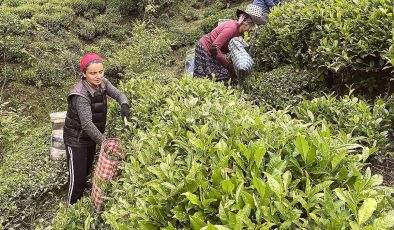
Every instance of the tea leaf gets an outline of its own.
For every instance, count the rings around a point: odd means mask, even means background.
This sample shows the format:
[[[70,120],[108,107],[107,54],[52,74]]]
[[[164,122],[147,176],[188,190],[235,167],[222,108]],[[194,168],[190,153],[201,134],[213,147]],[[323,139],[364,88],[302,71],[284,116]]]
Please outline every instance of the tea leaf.
[[[201,219],[196,216],[191,216],[189,217],[190,219],[191,227],[195,230],[199,230],[206,226],[206,225]]]
[[[185,192],[187,193],[182,193],[182,195],[185,195],[188,200],[193,204],[200,206],[201,206],[201,203],[197,195],[193,194],[189,192]]]
[[[358,215],[358,224],[360,225],[367,221],[372,215],[374,211],[375,211],[377,207],[377,203],[375,199],[373,198],[367,198],[363,203],[359,210]]]
[[[222,188],[227,194],[231,194],[234,189],[235,186],[234,185],[230,180],[225,180],[221,182]]]
[[[263,199],[265,195],[265,188],[266,190],[264,182],[259,178],[254,177],[253,180],[253,184],[255,188],[256,188],[260,195],[260,198]]]

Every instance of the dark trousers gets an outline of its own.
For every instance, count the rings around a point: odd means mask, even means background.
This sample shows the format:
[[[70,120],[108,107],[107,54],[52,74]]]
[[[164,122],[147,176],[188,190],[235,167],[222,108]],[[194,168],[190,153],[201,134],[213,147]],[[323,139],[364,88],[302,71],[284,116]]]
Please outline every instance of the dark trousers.
[[[82,147],[72,147],[66,145],[67,161],[68,168],[69,172],[69,176],[68,179],[69,185],[67,201],[68,206],[69,206],[77,202],[82,196],[84,191],[87,187],[88,176],[92,168],[93,161],[95,153],[96,146]]]

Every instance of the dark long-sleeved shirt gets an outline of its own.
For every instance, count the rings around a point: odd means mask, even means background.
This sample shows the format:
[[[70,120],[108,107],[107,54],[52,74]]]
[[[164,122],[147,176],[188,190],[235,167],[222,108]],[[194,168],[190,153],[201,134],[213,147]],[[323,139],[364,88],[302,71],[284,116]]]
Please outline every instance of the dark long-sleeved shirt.
[[[240,26],[238,22],[233,20],[222,23],[218,26],[209,33],[201,37],[199,41],[203,46],[208,53],[210,53],[210,48],[212,44],[215,44],[217,48],[217,56],[215,57],[223,66],[228,67],[230,64],[226,58],[225,54],[229,52],[228,46],[229,42],[232,38],[240,36],[239,28]]]
[[[81,122],[82,129],[86,132],[93,141],[99,144],[106,138],[97,128],[94,124],[92,120],[91,102],[87,99],[81,96],[76,95],[72,97],[72,101],[71,101],[77,110],[78,116]],[[106,79],[104,77],[103,82],[99,87],[101,88],[105,87],[107,91],[107,95],[116,100],[120,104],[128,104],[127,97],[114,86]],[[94,93],[94,91],[85,81],[84,85],[88,87],[90,93]],[[101,89],[96,89],[99,90]]]

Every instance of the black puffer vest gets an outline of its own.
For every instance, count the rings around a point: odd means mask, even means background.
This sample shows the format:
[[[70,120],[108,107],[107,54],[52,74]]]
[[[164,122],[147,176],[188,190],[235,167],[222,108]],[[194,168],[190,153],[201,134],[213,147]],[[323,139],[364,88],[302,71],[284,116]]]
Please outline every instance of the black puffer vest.
[[[76,108],[73,105],[71,101],[72,97],[77,96],[81,96],[87,99],[91,102],[91,107],[85,109],[91,109],[92,113],[92,120],[94,124],[102,134],[105,130],[107,111],[107,103],[106,88],[98,90],[97,89],[93,96],[88,90],[86,81],[80,80],[69,95],[67,99],[68,103],[68,108],[66,116],[65,121],[63,132],[64,143],[69,146],[80,147],[91,146],[96,144],[87,134],[82,128],[80,119],[79,119]]]

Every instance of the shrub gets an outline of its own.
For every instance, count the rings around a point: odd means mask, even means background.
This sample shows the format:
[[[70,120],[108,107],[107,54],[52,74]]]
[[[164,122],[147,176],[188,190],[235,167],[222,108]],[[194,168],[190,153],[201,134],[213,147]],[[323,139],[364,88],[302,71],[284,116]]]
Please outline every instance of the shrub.
[[[377,99],[372,107],[371,105],[350,94],[340,98],[330,95],[310,100],[303,100],[293,111],[298,119],[302,119],[306,122],[315,122],[319,123],[324,120],[332,126],[332,129],[338,132],[344,132],[360,138],[360,143],[381,151],[384,152],[385,148],[389,147],[388,131],[392,131],[392,127],[391,127],[393,120],[390,114],[389,107],[382,99]]]
[[[47,198],[48,193],[58,189],[66,183],[66,175],[65,162],[61,161],[50,161],[48,153],[50,132],[49,126],[40,126],[30,130],[19,138],[18,141],[12,140],[4,149],[4,154],[0,159],[0,177],[2,182],[0,185],[0,225],[7,229],[12,229],[31,228],[30,222],[34,217],[37,210],[37,206]],[[21,119],[19,118],[11,124],[10,130],[27,131],[26,127],[21,127],[24,123],[20,123]],[[32,120],[24,121],[31,124]],[[1,131],[3,131],[3,125]]]
[[[121,86],[126,93],[132,105],[133,120],[139,121],[138,125],[121,136],[129,158],[122,164],[122,173],[118,181],[113,183],[113,188],[106,202],[102,218],[112,229],[214,229],[277,228],[347,228],[351,226],[376,228],[393,227],[389,220],[394,214],[389,202],[394,189],[379,186],[383,178],[379,175],[372,175],[368,167],[361,173],[363,162],[371,153],[368,149],[356,143],[357,137],[334,134],[329,126],[322,124],[317,126],[293,118],[285,111],[271,111],[266,113],[244,100],[243,94],[207,80],[182,78],[164,84],[151,79],[133,79]],[[70,212],[67,216],[71,221],[78,216]],[[358,153],[357,148],[365,149]]]
[[[38,11],[39,13],[40,7],[41,6],[34,4],[26,4],[14,8],[10,8],[9,11],[16,14],[17,15],[22,19],[28,18],[32,18]]]
[[[285,63],[292,63],[302,67],[308,67],[312,69],[318,69],[322,72],[330,71],[340,76],[344,76],[359,72],[363,73],[380,72],[387,76],[388,69],[394,69],[387,56],[387,51],[391,45],[393,18],[393,5],[391,0],[362,0],[358,1],[336,0],[331,1],[299,0],[273,9],[270,14],[270,22],[261,29],[257,63],[261,66],[277,67]]]
[[[204,34],[202,30],[198,28],[190,29],[192,30],[187,30],[176,28],[172,28],[170,27],[169,31],[170,33],[171,47],[174,51],[182,47],[193,45],[195,45],[199,38]]]
[[[70,26],[74,18],[74,14],[73,10],[67,7],[63,7],[58,5],[48,3],[44,5],[42,9],[42,13],[35,14],[32,18],[32,20],[33,20],[47,29],[53,33],[58,33],[63,29],[68,29]]]
[[[323,92],[327,90],[324,85],[324,83],[319,77],[317,73],[304,70],[298,70],[291,66],[287,65],[273,70],[269,72],[255,72],[249,77],[248,77],[240,84],[242,88],[249,96],[249,98],[255,101],[259,104],[272,106],[278,108],[284,108],[289,105],[296,105],[303,98],[298,96],[302,94],[306,97],[311,98],[323,95]]]
[[[8,103],[3,103],[1,104],[0,105],[0,126],[2,127],[0,131],[0,148],[4,148],[4,147],[17,141],[18,138],[21,134],[25,134],[27,130],[22,128],[27,125],[27,119],[22,117],[18,115],[18,111],[13,111],[10,109],[6,107]]]
[[[5,64],[4,66],[0,67],[0,84],[6,84],[17,79],[21,74],[22,69],[18,66]]]
[[[132,15],[143,16],[144,14],[151,15],[158,15],[178,1],[176,0],[152,0],[130,1],[112,0],[108,2],[109,6],[109,7],[118,9],[121,13],[123,15]]]
[[[114,55],[113,51],[119,49],[120,44],[108,38],[103,38],[97,41],[96,40],[96,44],[85,46],[84,51],[85,53],[90,52],[94,52],[99,53],[104,57],[107,59],[108,58],[113,56]]]
[[[119,41],[124,40],[126,36],[132,29],[131,25],[127,24],[128,23],[123,24],[119,24],[122,20],[121,15],[120,15],[116,12],[112,10],[107,10],[105,14],[98,15],[94,20],[95,25],[96,23],[97,30],[99,33],[104,34],[109,37],[115,39]]]
[[[77,18],[75,22],[76,28],[75,30],[80,38],[85,40],[89,40],[89,41],[93,39],[99,35],[99,32],[97,31],[96,24],[93,22],[89,20],[82,18]]]
[[[106,1],[102,0],[67,0],[62,2],[62,4],[69,7],[74,11],[76,15],[81,16],[90,10],[96,10],[101,13],[103,13],[106,9]]]
[[[29,63],[31,59],[31,55],[26,51],[26,47],[29,43],[29,39],[24,36],[13,36],[11,37],[9,36],[5,38],[6,39],[0,41],[0,48],[2,51],[3,57],[2,59],[10,63],[24,63],[28,64]]]
[[[63,78],[65,77],[65,74],[63,70],[60,66],[53,65],[53,63],[49,61],[38,61],[33,67],[24,71],[22,75],[22,81],[26,83],[27,84],[34,85],[40,88],[40,87],[45,86],[45,87],[52,86],[61,86]]]
[[[1,3],[3,4],[10,7],[16,7],[29,3],[29,0],[5,0]]]
[[[218,25],[219,19],[234,19],[235,17],[235,13],[234,9],[229,8],[220,11],[214,14],[207,15],[203,20],[200,27],[204,33],[208,33]]]
[[[89,197],[84,197],[72,206],[68,208],[65,208],[64,205],[59,207],[56,217],[54,219],[54,224],[53,229],[80,229],[77,227],[84,227],[81,229],[109,229],[109,227],[104,224],[102,224],[102,220],[99,214],[94,210],[93,205],[92,199]],[[71,219],[70,216],[76,217]]]
[[[128,1],[116,0],[112,0],[108,2],[109,9],[110,8],[114,8],[118,10],[123,15],[128,15],[132,14],[137,15],[144,12],[145,5],[144,1]]]
[[[151,70],[159,70],[161,65],[164,63],[169,54],[170,48],[170,41],[165,31],[158,29],[148,29],[145,24],[141,24],[135,26],[132,32],[133,36],[130,44],[124,49],[117,52],[113,58],[109,59],[108,70],[107,74],[112,75],[112,73],[118,75],[127,72],[140,73]],[[112,72],[109,70],[117,70]]]
[[[28,33],[31,28],[32,24],[29,20],[23,19],[21,19],[18,15],[7,10],[4,10],[0,16],[0,35],[6,37],[6,35],[10,36],[11,35],[22,35]]]

